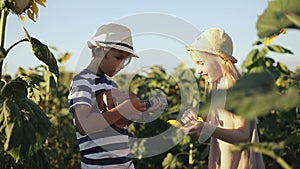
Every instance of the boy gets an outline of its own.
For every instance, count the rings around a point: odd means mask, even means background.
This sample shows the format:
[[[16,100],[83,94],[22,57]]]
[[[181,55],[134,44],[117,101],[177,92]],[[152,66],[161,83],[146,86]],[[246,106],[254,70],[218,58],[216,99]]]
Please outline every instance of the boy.
[[[76,135],[78,140],[80,151],[82,168],[110,168],[134,168],[130,155],[130,151],[128,145],[128,131],[127,127],[130,121],[138,119],[144,111],[148,110],[145,103],[141,102],[140,98],[128,99],[114,107],[110,109],[102,109],[98,104],[98,95],[106,91],[118,88],[117,84],[110,78],[115,75],[129,63],[132,57],[139,57],[134,54],[131,32],[127,27],[116,24],[105,24],[98,29],[96,33],[88,42],[88,46],[91,50],[92,56],[92,60],[88,66],[73,78],[70,89],[70,93],[68,97],[69,101],[69,108],[74,118],[73,120],[76,128]],[[154,110],[161,106],[156,101],[150,109]]]

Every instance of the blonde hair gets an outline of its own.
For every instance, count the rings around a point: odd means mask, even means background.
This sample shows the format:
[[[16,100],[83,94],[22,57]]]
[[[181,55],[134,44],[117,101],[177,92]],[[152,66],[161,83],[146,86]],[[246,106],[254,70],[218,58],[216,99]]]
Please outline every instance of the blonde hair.
[[[208,87],[207,85],[206,87],[209,93],[213,90],[216,89],[228,89],[232,87],[236,82],[239,79],[240,75],[236,67],[233,62],[229,61],[231,60],[224,59],[224,56],[217,56],[223,72],[223,76],[220,81],[216,81],[211,83],[207,83]]]
[[[233,62],[230,62],[232,61],[226,59],[224,60],[222,56],[219,56],[220,59],[221,57],[221,63],[223,64],[221,64],[225,74],[225,80],[227,84],[228,89],[229,88],[233,86],[236,82],[239,79],[240,75],[236,67]]]

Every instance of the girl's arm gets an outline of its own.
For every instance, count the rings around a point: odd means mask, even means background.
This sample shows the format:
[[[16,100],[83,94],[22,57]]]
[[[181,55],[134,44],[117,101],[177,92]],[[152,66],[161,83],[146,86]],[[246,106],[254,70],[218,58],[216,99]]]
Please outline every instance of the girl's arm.
[[[212,136],[219,139],[232,144],[244,142],[250,142],[251,136],[250,129],[251,131],[251,122],[246,120],[239,120],[239,127],[235,129],[231,129],[219,127],[218,126],[212,135]]]
[[[250,133],[251,127],[251,121],[242,119],[243,118],[238,117],[236,118],[235,118],[233,122],[236,127],[237,128],[231,128],[219,127],[219,126],[215,128],[216,127],[211,127],[216,129],[213,131],[212,136],[219,139],[232,144],[236,143],[247,142],[251,141],[251,131]],[[200,135],[204,125],[213,125],[203,122],[197,122],[192,125],[187,125],[182,127],[181,130],[190,136],[198,136]]]

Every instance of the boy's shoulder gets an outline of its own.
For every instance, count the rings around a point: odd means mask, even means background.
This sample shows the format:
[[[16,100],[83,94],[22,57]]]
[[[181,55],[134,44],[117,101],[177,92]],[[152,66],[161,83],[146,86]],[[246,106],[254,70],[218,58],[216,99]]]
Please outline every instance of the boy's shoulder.
[[[73,81],[75,80],[86,79],[86,80],[90,79],[101,78],[101,76],[99,76],[91,71],[87,69],[84,69],[82,70],[73,77]]]
[[[73,77],[73,82],[76,81],[85,81],[89,82],[89,84],[101,85],[102,84],[113,86],[113,87],[118,88],[118,86],[115,81],[111,79],[111,78],[104,75],[99,75],[87,69],[85,69],[81,71]]]

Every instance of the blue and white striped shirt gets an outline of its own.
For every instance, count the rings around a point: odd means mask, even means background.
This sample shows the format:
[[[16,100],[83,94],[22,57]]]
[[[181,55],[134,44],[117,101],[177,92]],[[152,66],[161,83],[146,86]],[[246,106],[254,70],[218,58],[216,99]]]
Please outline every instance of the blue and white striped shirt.
[[[88,135],[81,135],[76,129],[76,134],[79,146],[81,157],[81,162],[82,168],[89,169],[101,169],[107,168],[111,169],[116,168],[129,168],[129,166],[133,167],[131,157],[130,151],[128,145],[128,131],[127,127],[123,128],[115,129],[111,127],[108,127]],[[92,109],[91,113],[98,113],[96,108],[97,104],[96,98],[97,94],[110,89],[115,88],[119,88],[113,80],[106,76],[98,75],[86,69],[82,71],[74,77],[70,87],[70,92],[68,97],[69,103],[69,108],[70,112],[74,115],[74,105],[85,104],[91,107]],[[75,127],[76,125],[75,120],[73,119]]]

